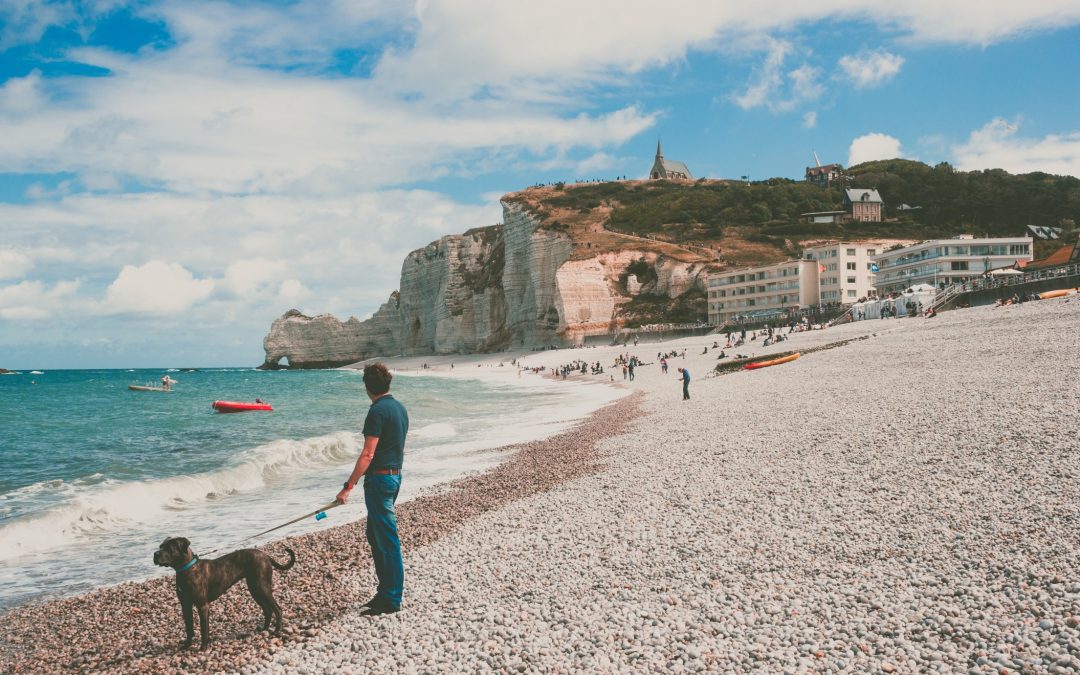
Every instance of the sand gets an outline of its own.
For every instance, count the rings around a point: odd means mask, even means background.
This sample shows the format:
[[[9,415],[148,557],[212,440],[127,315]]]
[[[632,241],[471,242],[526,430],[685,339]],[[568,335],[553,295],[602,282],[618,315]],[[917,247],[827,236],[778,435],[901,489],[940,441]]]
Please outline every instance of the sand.
[[[712,337],[625,348],[650,362],[659,350],[688,349],[663,378],[657,364],[639,369],[634,383],[615,382],[641,393],[602,410],[578,430],[521,449],[507,465],[401,507],[401,530],[406,542],[406,599],[402,613],[372,619],[357,612],[375,586],[357,524],[291,540],[303,562],[277,583],[290,633],[281,641],[251,635],[257,611],[240,588],[212,607],[216,642],[208,655],[178,651],[182,629],[170,579],[128,585],[69,600],[16,610],[6,616],[0,664],[27,670],[357,672],[617,672],[697,671],[1072,672],[1080,667],[1080,373],[1080,301],[1051,300],[1011,307],[956,310],[932,319],[869,321],[801,334],[768,350],[741,348],[755,356],[869,337],[765,370],[705,378],[716,356],[699,354]],[[525,354],[526,364],[554,366],[578,358],[610,364],[613,348]],[[675,367],[692,369],[691,400],[683,403]]]

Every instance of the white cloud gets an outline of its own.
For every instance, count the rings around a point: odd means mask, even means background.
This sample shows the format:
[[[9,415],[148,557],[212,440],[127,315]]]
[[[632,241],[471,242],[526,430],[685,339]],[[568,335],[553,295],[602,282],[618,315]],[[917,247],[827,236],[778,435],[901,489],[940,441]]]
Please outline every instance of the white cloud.
[[[43,2],[39,0],[5,0],[0,6],[0,52],[18,44],[37,41],[49,26],[70,20],[74,15],[71,5],[65,2]]]
[[[240,260],[229,264],[225,271],[223,283],[226,289],[236,297],[243,299],[252,299],[252,296],[261,295],[271,290],[274,285],[288,273],[288,265],[284,261],[256,258]]]
[[[197,279],[180,264],[154,260],[140,266],[126,265],[106,291],[102,312],[108,314],[138,314],[161,315],[176,314],[188,310],[192,305],[209,297],[214,288],[214,281],[210,279]]]
[[[0,287],[0,319],[15,321],[39,321],[48,319],[57,314],[65,313],[80,286],[80,281],[60,281],[50,286],[40,281],[28,280],[10,286]]]
[[[803,126],[808,129],[816,128],[817,124],[817,120],[818,116],[816,111],[807,111],[803,116]]]
[[[784,66],[786,60],[794,51],[794,46],[788,41],[767,38],[764,42],[766,54],[762,64],[754,69],[751,82],[744,91],[733,98],[736,105],[745,110],[761,107],[766,107],[774,112],[786,112],[805,102],[817,99],[824,92],[824,88],[819,81],[821,70],[805,63],[793,69],[785,71]]]
[[[442,235],[500,221],[501,211],[497,203],[465,206],[438,194],[420,190],[390,190],[334,198],[269,195],[233,197],[169,195],[161,193],[73,195],[56,202],[0,205],[0,222],[5,223],[5,236],[13,247],[55,277],[86,278],[83,298],[70,298],[70,312],[86,306],[96,314],[120,311],[108,303],[107,287],[116,281],[117,270],[140,260],[177,261],[186,270],[200,270],[197,281],[213,282],[213,293],[190,310],[221,302],[248,316],[264,316],[267,323],[296,299],[319,298],[319,311],[331,311],[322,301],[331,295],[340,296],[345,312],[357,312],[379,305],[398,284],[404,254]],[[125,299],[124,307],[146,308],[153,303],[114,295],[112,299]],[[205,320],[220,323],[221,316],[209,314]],[[123,320],[139,320],[135,314]]]
[[[1080,132],[1047,135],[1041,138],[1019,137],[1020,122],[1011,123],[1001,118],[995,118],[979,129],[972,132],[967,141],[952,148],[956,166],[961,169],[968,170],[999,168],[1015,173],[1042,172],[1080,177]]]
[[[301,302],[313,296],[312,291],[306,287],[297,279],[287,279],[281,283],[278,292],[278,298],[279,304],[283,307],[293,308]]]
[[[870,161],[904,157],[900,140],[891,136],[880,133],[871,133],[856,138],[852,141],[849,151],[848,166]]]
[[[47,98],[42,91],[41,77],[39,72],[35,70],[25,77],[9,79],[0,86],[0,116],[16,118],[39,111],[47,102]]]
[[[0,248],[0,279],[11,279],[22,278],[34,265],[33,260],[23,252],[19,250],[11,248]]]
[[[116,191],[120,189],[121,185],[118,179],[113,174],[93,171],[84,173],[80,177],[81,182],[88,190],[95,191]]]
[[[517,87],[529,92],[546,84],[591,82],[681,61],[690,49],[716,49],[745,35],[790,30],[796,26],[830,20],[851,20],[873,24],[916,41],[983,45],[1035,30],[1059,28],[1080,23],[1080,5],[1073,0],[1034,0],[1020,4],[1006,0],[913,0],[902,3],[831,0],[771,3],[764,12],[759,4],[702,0],[670,3],[624,0],[551,0],[541,3],[487,1],[431,0],[417,4],[415,37],[408,48],[392,51],[378,64],[377,76],[406,89],[443,96],[461,96],[487,88],[500,92]]]
[[[884,50],[870,51],[865,50],[853,55],[846,55],[839,59],[838,63],[841,69],[849,80],[853,81],[857,88],[865,88],[876,87],[893,78],[899,73],[904,62],[903,57]]]

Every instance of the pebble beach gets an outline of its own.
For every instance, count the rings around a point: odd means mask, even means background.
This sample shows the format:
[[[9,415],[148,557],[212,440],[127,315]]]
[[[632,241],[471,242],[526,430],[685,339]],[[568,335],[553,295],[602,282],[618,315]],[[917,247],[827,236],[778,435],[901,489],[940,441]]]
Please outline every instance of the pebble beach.
[[[633,391],[570,431],[520,448],[497,468],[429,492],[398,508],[405,555],[406,594],[403,612],[374,618],[358,614],[375,585],[360,522],[271,544],[265,549],[281,559],[283,543],[298,551],[297,568],[275,578],[288,629],[281,637],[255,635],[257,610],[241,584],[210,607],[215,641],[208,653],[179,650],[183,625],[169,576],[13,610],[1,617],[0,670],[7,672],[722,672],[999,672],[1080,673],[1080,335],[1080,300],[1076,296],[1014,306],[957,310],[933,318],[866,321],[796,335],[771,349],[740,348],[756,355],[844,343],[777,367],[705,377],[717,362],[711,336],[635,347],[572,350],[526,355],[526,364],[554,366],[579,358],[608,365],[619,351],[653,362],[657,350],[687,349],[664,376],[656,363],[639,368],[634,383],[614,382]],[[692,371],[691,400],[683,402],[676,367]]]

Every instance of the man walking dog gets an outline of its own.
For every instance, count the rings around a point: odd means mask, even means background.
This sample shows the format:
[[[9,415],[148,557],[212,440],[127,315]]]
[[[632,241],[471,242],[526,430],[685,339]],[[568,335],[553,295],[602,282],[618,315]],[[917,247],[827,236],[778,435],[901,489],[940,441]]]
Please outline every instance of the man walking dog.
[[[368,411],[363,428],[364,446],[351,475],[335,499],[345,505],[353,488],[363,476],[364,496],[367,513],[366,537],[370,546],[378,582],[377,594],[366,603],[365,614],[373,616],[398,612],[402,604],[404,576],[401,550],[394,507],[400,489],[404,447],[409,424],[406,408],[389,394],[392,375],[383,363],[365,366],[363,379],[368,396],[372,403]]]

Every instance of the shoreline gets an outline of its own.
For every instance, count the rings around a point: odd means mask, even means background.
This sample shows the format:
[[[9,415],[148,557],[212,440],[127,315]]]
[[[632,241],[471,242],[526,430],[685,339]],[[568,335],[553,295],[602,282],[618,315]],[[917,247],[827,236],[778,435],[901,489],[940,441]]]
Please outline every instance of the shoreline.
[[[154,672],[165,670],[227,670],[270,658],[282,646],[307,640],[318,626],[330,622],[367,598],[350,596],[354,576],[374,578],[361,519],[329,529],[275,540],[257,548],[283,560],[285,545],[297,551],[298,563],[292,571],[276,575],[276,596],[286,616],[281,637],[255,633],[258,610],[241,583],[211,605],[211,632],[214,641],[206,654],[180,649],[183,625],[171,575],[138,582],[127,582],[71,597],[21,605],[0,613],[6,631],[0,638],[0,670],[7,672],[65,672],[69,671]],[[398,506],[399,524],[407,566],[410,553],[448,535],[483,513],[598,470],[603,466],[594,450],[599,440],[619,434],[640,409],[641,394],[632,394],[602,407],[573,427],[542,440],[508,445],[495,449],[510,456],[494,468],[423,489],[415,498]],[[41,626],[50,626],[44,635]]]
[[[282,543],[298,548],[299,566],[277,582],[288,633],[280,639],[253,634],[258,611],[242,588],[212,605],[215,642],[209,655],[178,650],[182,627],[170,578],[125,586],[47,605],[52,611],[0,614],[10,628],[0,639],[0,671],[12,657],[13,635],[44,650],[42,661],[21,660],[21,669],[42,672],[73,670],[215,672],[391,672],[409,667],[448,672],[536,669],[552,672],[702,670],[963,671],[982,666],[1039,672],[1080,654],[1080,545],[1071,526],[1080,516],[1080,458],[1077,454],[1080,338],[1073,330],[1080,302],[1054,300],[1011,307],[958,310],[934,318],[859,322],[798,335],[767,350],[748,344],[755,359],[793,349],[811,356],[777,367],[707,378],[717,364],[709,336],[639,346],[546,353],[529,364],[552,366],[578,358],[605,362],[622,351],[649,357],[658,349],[688,350],[671,365],[692,370],[691,401],[682,401],[678,380],[654,366],[640,369],[631,395],[599,410],[576,427],[540,442],[508,446],[514,455],[495,468],[430,490],[400,509],[407,574],[405,612],[376,620],[356,614],[375,583],[358,522],[264,546],[280,560]],[[85,626],[103,622],[122,644],[84,655]]]

